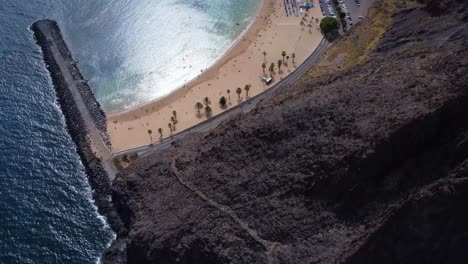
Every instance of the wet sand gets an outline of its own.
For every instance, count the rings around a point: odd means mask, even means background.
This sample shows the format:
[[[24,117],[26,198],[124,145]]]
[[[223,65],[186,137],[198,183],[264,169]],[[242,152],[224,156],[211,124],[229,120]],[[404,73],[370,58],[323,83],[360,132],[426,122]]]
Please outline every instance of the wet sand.
[[[286,16],[285,8],[282,1],[264,0],[258,14],[250,27],[234,46],[214,65],[203,73],[197,78],[164,98],[145,104],[124,112],[110,115],[108,119],[108,128],[114,153],[124,150],[150,144],[151,140],[147,130],[152,130],[153,143],[161,138],[158,132],[159,127],[163,130],[162,139],[171,135],[168,125],[171,121],[173,111],[177,111],[177,121],[173,134],[184,130],[207,119],[203,108],[198,115],[195,105],[198,101],[202,103],[206,96],[211,100],[212,116],[224,112],[219,103],[220,97],[224,96],[227,100],[227,108],[234,106],[250,97],[260,93],[290,73],[312,53],[321,41],[322,35],[319,30],[319,20],[323,17],[318,6],[306,11],[304,16]],[[260,76],[270,76],[269,67],[271,63],[275,63],[275,71],[271,76],[274,81],[267,86],[261,81]],[[283,59],[281,54],[284,50],[290,58],[284,62],[279,73],[277,62]],[[248,96],[244,88],[247,83],[251,85]],[[239,86],[242,90],[239,100],[236,90]],[[266,64],[265,74],[262,69],[262,63]],[[295,56],[295,64],[291,59],[293,52]],[[268,55],[263,55],[264,50]],[[226,93],[229,88],[230,94]]]

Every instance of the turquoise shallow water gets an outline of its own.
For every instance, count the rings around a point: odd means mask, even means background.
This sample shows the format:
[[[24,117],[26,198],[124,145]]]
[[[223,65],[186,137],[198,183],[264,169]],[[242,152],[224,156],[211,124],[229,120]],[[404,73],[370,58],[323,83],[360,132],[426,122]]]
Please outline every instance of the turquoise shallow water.
[[[108,111],[124,108],[137,102],[154,99],[168,92],[180,83],[197,75],[199,71],[214,62],[247,25],[249,16],[254,13],[258,2],[254,0],[227,1],[223,0],[163,0],[159,1],[141,0],[74,0],[2,0],[0,11],[0,263],[95,263],[113,237],[112,232],[98,214],[91,198],[91,193],[84,170],[66,129],[62,113],[56,103],[56,99],[50,79],[42,60],[42,56],[28,28],[36,19],[49,18],[57,20],[61,26],[75,56],[79,60],[85,76],[92,83],[98,98]]]
[[[200,74],[201,70],[210,66],[231,46],[233,42],[247,27],[259,4],[259,0],[238,0],[234,1],[218,0],[141,0],[137,1],[96,1],[88,9],[70,13],[65,26],[66,36],[80,62],[82,70],[96,91],[97,97],[107,112],[118,111],[142,102],[152,100],[165,95]]]

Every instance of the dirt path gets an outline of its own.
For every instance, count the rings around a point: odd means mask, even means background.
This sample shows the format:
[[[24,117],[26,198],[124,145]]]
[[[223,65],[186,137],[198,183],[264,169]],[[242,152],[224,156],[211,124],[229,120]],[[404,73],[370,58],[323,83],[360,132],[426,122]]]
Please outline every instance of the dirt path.
[[[207,196],[202,192],[189,183],[182,179],[181,174],[177,168],[176,163],[176,159],[173,159],[171,163],[171,170],[174,175],[177,179],[179,183],[189,190],[198,197],[209,204],[211,206],[217,209],[227,215],[239,225],[251,238],[264,247],[266,255],[267,255],[268,263],[274,263],[274,260],[272,256],[273,252],[277,245],[278,244],[267,240],[262,239],[257,232],[248,226],[248,224],[238,217],[234,211],[229,207],[218,203]]]

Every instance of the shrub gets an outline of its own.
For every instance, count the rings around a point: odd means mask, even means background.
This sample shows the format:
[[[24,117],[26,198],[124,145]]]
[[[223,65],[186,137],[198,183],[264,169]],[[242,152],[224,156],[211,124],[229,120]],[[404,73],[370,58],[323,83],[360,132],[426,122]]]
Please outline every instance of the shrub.
[[[413,80],[409,83],[408,88],[415,88],[416,87],[418,83],[417,80]]]

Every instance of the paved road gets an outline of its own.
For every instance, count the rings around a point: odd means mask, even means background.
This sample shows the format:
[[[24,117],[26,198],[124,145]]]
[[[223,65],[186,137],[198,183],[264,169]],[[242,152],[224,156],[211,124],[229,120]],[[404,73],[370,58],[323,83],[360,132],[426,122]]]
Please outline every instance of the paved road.
[[[318,6],[316,7],[321,9],[319,10],[321,10],[323,15],[326,17],[326,16],[330,16],[330,14],[329,9],[327,5],[327,0],[322,0],[322,3],[320,3],[320,0],[317,0],[317,3],[314,3]],[[330,1],[332,0],[328,0]]]
[[[343,2],[347,9],[350,14],[353,24],[354,26],[357,22],[361,21],[360,16],[364,17],[368,16],[367,15],[368,8],[377,0],[358,0],[359,2],[359,6],[357,6],[356,1],[357,0],[338,0]],[[323,11],[324,16],[330,16],[329,8],[328,7],[327,3],[330,3],[333,11],[336,16],[337,14],[336,9],[333,3],[333,0],[321,0],[322,2],[321,4],[319,0],[317,0],[319,8]],[[338,4],[341,6],[342,8],[342,4]]]
[[[368,9],[376,0],[359,0],[360,5],[359,8],[356,4],[355,0],[346,0],[345,2],[349,12],[350,12],[353,23],[355,24],[360,21],[359,16],[366,17]]]
[[[280,81],[265,91],[221,113],[186,130],[180,132],[169,138],[167,138],[151,146],[144,146],[123,151],[113,154],[112,159],[123,155],[138,152],[140,156],[145,156],[155,151],[168,148],[173,142],[184,137],[189,134],[200,132],[208,131],[215,127],[232,116],[242,112],[246,112],[252,109],[259,102],[266,97],[297,80],[314,64],[315,64],[328,48],[330,44],[325,38],[323,38],[316,50],[296,69],[290,74]]]

